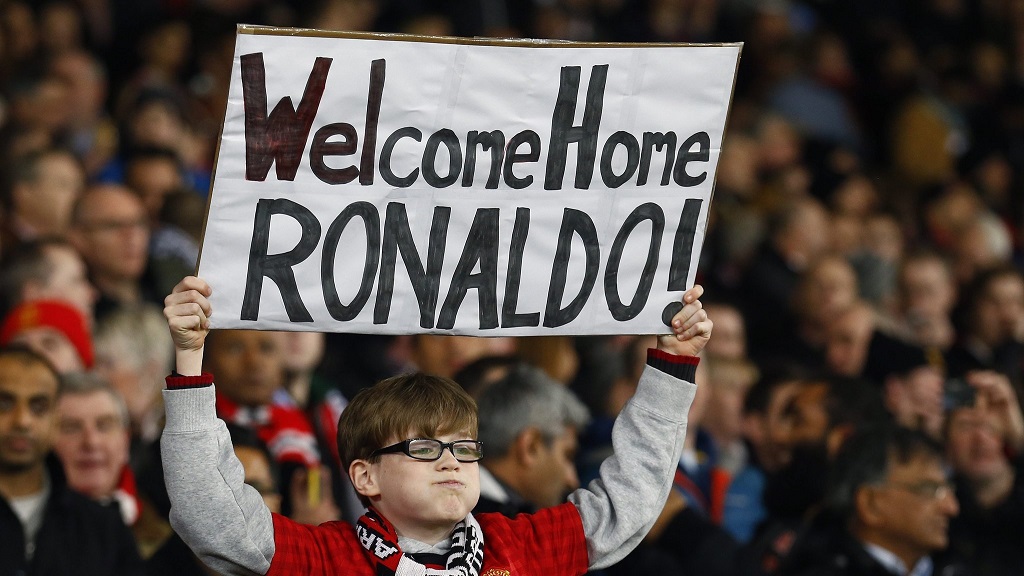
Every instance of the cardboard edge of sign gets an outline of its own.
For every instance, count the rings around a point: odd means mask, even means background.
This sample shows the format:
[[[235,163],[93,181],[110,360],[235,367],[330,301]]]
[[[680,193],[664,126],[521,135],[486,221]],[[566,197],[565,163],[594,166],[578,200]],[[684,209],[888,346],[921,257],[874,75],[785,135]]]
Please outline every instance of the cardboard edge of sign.
[[[637,47],[697,47],[702,46],[725,47],[737,47],[742,51],[743,42],[723,43],[664,43],[586,42],[562,40],[540,39],[470,37],[431,36],[395,33],[336,31],[305,28],[288,28],[243,24],[237,24],[237,34],[361,39],[406,42],[416,42],[484,46],[500,46],[542,48],[546,47],[559,48],[614,48]]]

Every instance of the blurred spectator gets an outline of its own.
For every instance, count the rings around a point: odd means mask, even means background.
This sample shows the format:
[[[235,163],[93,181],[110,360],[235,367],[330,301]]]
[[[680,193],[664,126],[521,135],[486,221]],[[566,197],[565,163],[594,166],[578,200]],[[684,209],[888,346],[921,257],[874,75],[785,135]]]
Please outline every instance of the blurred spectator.
[[[519,338],[512,343],[517,356],[527,363],[539,367],[552,378],[556,381],[566,385],[572,382],[579,368],[579,360],[575,348],[573,338],[565,336],[536,336]]]
[[[450,377],[467,365],[481,357],[512,354],[516,350],[517,340],[509,337],[501,337],[493,338],[428,334],[421,334],[413,337],[413,360],[420,371]]]
[[[160,221],[180,230],[189,236],[195,246],[199,246],[202,241],[203,228],[205,223],[206,207],[206,202],[192,190],[181,188],[168,193],[159,217]]]
[[[964,231],[956,237],[952,250],[954,271],[963,285],[984,270],[1010,263],[1013,247],[1009,230],[999,218],[989,211],[983,211],[969,223]]]
[[[799,166],[801,160],[803,143],[799,133],[791,124],[779,115],[771,112],[764,112],[757,121],[754,130],[754,135],[759,146],[758,153],[759,160],[758,167],[762,177],[762,181],[772,185],[771,178],[784,173],[786,169]],[[772,223],[768,223],[771,229],[769,233],[773,233],[777,227]]]
[[[994,576],[1014,573],[1024,562],[1024,553],[1016,537],[1024,528],[1024,420],[1018,400],[1006,377],[993,372],[976,372],[967,375],[976,397],[975,403],[952,405],[946,429],[947,455],[955,476],[961,514],[951,522],[950,531],[951,548],[968,561],[978,576]]]
[[[89,188],[78,201],[73,214],[72,241],[87,263],[92,281],[101,294],[96,307],[97,317],[101,317],[120,304],[133,304],[146,300],[155,302],[162,301],[162,296],[143,282],[148,256],[147,248],[150,234],[148,223],[141,201],[124,186],[100,185]]]
[[[515,366],[522,362],[514,356],[487,356],[478,359],[464,367],[455,374],[452,379],[462,387],[471,396],[476,398],[479,392],[491,384],[504,379]]]
[[[960,308],[957,320],[958,340],[946,355],[948,376],[961,376],[970,370],[981,369],[993,369],[1009,377],[1018,391],[1024,383],[1024,276],[1014,267],[1007,265],[981,272],[963,292],[964,303]]]
[[[141,148],[133,151],[125,161],[125,185],[138,195],[146,209],[151,234],[149,244],[149,267],[152,274],[160,273],[160,286],[191,273],[195,269],[199,254],[199,244],[184,231],[161,220],[168,196],[184,188],[180,161],[173,151],[163,148]]]
[[[4,272],[0,277],[0,309],[4,315],[18,304],[27,301],[49,299],[60,299],[76,307],[85,315],[91,327],[93,319],[93,310],[98,293],[89,281],[85,264],[76,249],[65,240],[58,238],[46,238],[24,244],[1,263],[0,267]]]
[[[0,540],[0,566],[11,573],[41,576],[75,575],[89,573],[136,575],[144,573],[131,533],[116,510],[102,506],[68,488],[59,460],[49,455],[56,434],[57,418],[55,409],[60,386],[59,377],[44,358],[26,349],[6,347],[0,350],[0,526],[4,535]]]
[[[945,474],[942,447],[935,441],[919,432],[892,426],[880,426],[867,429],[851,437],[837,456],[830,478],[825,508],[794,546],[794,550],[778,573],[782,575],[811,575],[818,576],[849,575],[966,574],[963,566],[943,561],[934,556],[949,545],[949,521],[960,512],[957,500]]]
[[[263,331],[221,330],[215,334],[205,359],[206,369],[218,375],[218,413],[227,421],[257,429],[277,461],[295,463],[308,466],[319,465],[320,458],[311,426],[301,411],[274,404],[274,394],[283,388],[284,380],[284,354],[283,343],[280,333]]]
[[[164,90],[170,92],[180,91],[185,69],[189,59],[193,32],[185,21],[174,19],[168,19],[150,24],[142,33],[138,45],[138,51],[141,61],[136,67],[134,76],[126,82],[117,97],[116,109],[121,116],[146,90]]]
[[[765,233],[765,222],[752,202],[758,190],[758,150],[756,141],[748,135],[729,132],[724,141],[716,181],[715,200],[710,207],[711,211],[701,262],[702,270],[707,276],[704,284],[708,289],[708,294],[715,294],[718,298],[738,300],[736,292],[743,273],[750,264]]]
[[[791,304],[798,323],[794,339],[786,344],[785,358],[813,367],[823,366],[828,340],[828,328],[833,319],[856,300],[858,295],[856,272],[846,259],[838,255],[826,254],[812,262],[800,276]]]
[[[154,305],[141,304],[136,306],[120,308],[105,316],[95,329],[96,372],[102,375],[122,397],[127,409],[133,446],[133,463],[137,461],[139,452],[158,439],[163,423],[163,406],[160,392],[163,388],[163,379],[171,371],[173,360],[173,348],[161,310]]]
[[[47,148],[31,152],[16,160],[11,168],[4,206],[6,210],[1,241],[5,250],[11,252],[19,243],[47,236],[58,236],[68,233],[72,218],[72,208],[85,188],[85,176],[82,166],[70,151],[59,148]]]
[[[940,254],[930,251],[923,251],[908,255],[901,263],[899,273],[899,307],[902,317],[902,322],[906,330],[918,345],[943,351],[948,350],[954,342],[955,332],[952,320],[952,314],[957,298],[957,285],[949,264]]]
[[[384,378],[415,370],[416,366],[413,359],[416,353],[413,343],[416,336],[399,336],[335,333],[325,334],[325,352],[324,357],[318,369],[324,377],[331,381],[346,398],[350,398],[364,388]]]
[[[38,34],[35,15],[29,2],[22,0],[12,0],[3,4],[0,14],[2,20],[6,59],[15,64],[20,64],[33,55],[38,45]]]
[[[709,340],[706,354],[710,357],[737,359],[745,359],[747,355],[747,339],[744,319],[739,309],[732,304],[722,303],[712,301],[704,305],[709,317],[714,318],[715,332],[714,344]]]
[[[904,238],[900,224],[894,215],[880,212],[868,216],[864,223],[864,248],[850,259],[857,273],[859,294],[882,311],[893,312],[896,306],[897,294],[896,276],[898,267],[904,252]]]
[[[123,399],[105,380],[92,374],[84,373],[65,377],[57,400],[56,411],[58,431],[53,449],[63,465],[70,488],[100,503],[116,505],[126,525],[132,525],[138,517],[139,511],[134,476],[129,466],[129,422],[127,409]]]
[[[827,248],[827,212],[820,202],[810,197],[794,200],[777,210],[769,226],[768,238],[751,264],[740,287],[744,296],[744,310],[752,354],[759,359],[785,352],[788,345],[794,340],[793,327],[796,323],[790,304],[791,297],[798,284],[800,276]]]
[[[742,437],[743,402],[749,389],[758,379],[759,375],[756,367],[753,363],[741,358],[718,357],[709,355],[705,360],[708,364],[707,374],[710,393],[706,410],[704,428],[716,443],[723,464],[731,460],[727,453]],[[735,470],[735,466],[726,465],[726,469]]]
[[[723,527],[739,542],[749,541],[764,516],[761,500],[765,479],[743,438],[743,402],[748,390],[758,379],[757,368],[750,362],[741,358],[722,358],[709,355],[705,360],[708,364],[708,381],[711,391],[703,421],[703,428],[713,442],[717,469],[721,472],[717,489],[724,492],[719,510],[712,510],[711,519]]]
[[[252,429],[267,446],[280,466],[278,485],[288,487],[283,504],[284,513],[290,515],[302,504],[295,501],[295,481],[305,479],[318,484],[325,481],[330,488],[330,472],[321,463],[320,452],[312,426],[304,412],[295,406],[274,402],[274,395],[284,384],[284,356],[283,341],[279,333],[266,331],[220,330],[207,342],[204,369],[217,375],[217,414],[227,422]],[[316,510],[302,510],[311,514],[298,520],[318,524],[324,521],[337,520],[340,512],[334,504],[333,491],[329,488],[321,491]],[[315,474],[307,474],[312,469],[318,470]]]
[[[209,157],[211,153],[202,139],[197,138],[188,120],[186,108],[181,94],[166,88],[148,88],[138,94],[120,117],[121,123],[122,156],[113,160],[104,167],[96,178],[103,182],[125,182],[125,160],[131,151],[141,148],[161,148],[173,151],[178,157],[182,166],[182,176],[186,185],[204,195],[209,190],[211,179]]]
[[[943,419],[942,397],[944,372],[941,356],[887,334],[877,326],[877,313],[866,303],[861,301],[850,306],[835,317],[829,329],[828,366],[835,374],[862,379],[881,389],[886,407],[899,424],[910,428],[922,430],[937,439],[940,435]]]
[[[793,367],[773,367],[761,372],[761,377],[748,389],[744,399],[742,424],[744,437],[751,447],[751,457],[763,472],[768,474],[776,472],[785,465],[787,458],[783,448],[784,443],[788,434],[789,418],[786,411],[794,395],[800,390],[803,380],[803,375],[800,369]]]
[[[6,88],[7,103],[6,124],[8,158],[17,158],[31,151],[48,147],[56,144],[56,136],[67,123],[70,111],[67,107],[67,88],[55,77],[47,74],[44,68],[37,62],[25,62],[8,81]],[[19,132],[30,136],[18,142],[12,137]]]
[[[84,44],[82,16],[75,2],[68,0],[51,0],[43,4],[39,12],[38,25],[40,46],[43,52],[53,55],[62,55],[70,51],[81,48]]]
[[[831,462],[847,438],[862,427],[886,419],[878,388],[858,380],[844,377],[815,377],[804,381],[783,412],[784,421],[778,443],[781,468],[767,477],[763,500],[769,516],[749,548],[752,561],[757,568],[768,573],[774,573],[788,555],[795,538],[810,515],[822,502]]]
[[[824,31],[812,38],[811,45],[800,48],[792,43],[785,43],[776,51],[778,58],[776,64],[779,76],[768,98],[767,107],[783,116],[808,137],[818,141],[844,145],[852,149],[860,148],[860,135],[849,106],[836,86],[827,84],[827,78],[817,78],[815,72],[818,63],[832,59],[829,66],[845,68],[851,74],[849,66],[844,62],[847,58],[842,38],[835,34]]]
[[[876,314],[873,308],[864,300],[858,300],[836,311],[829,321],[827,332],[826,355],[826,364],[829,370],[844,376],[856,377],[862,375],[867,359],[870,345],[876,329]]]
[[[151,228],[157,228],[161,222],[160,217],[167,196],[183,186],[181,162],[174,151],[164,148],[139,148],[132,151],[125,162],[124,173],[124,184],[138,195],[145,207]]]
[[[828,200],[833,212],[838,216],[848,216],[862,221],[868,218],[877,211],[881,200],[878,190],[870,178],[858,171],[845,177],[837,186],[832,189]]]
[[[318,370],[324,357],[326,340],[324,332],[281,332],[284,362],[284,385],[275,395],[275,402],[285,408],[297,408],[304,411],[312,425],[325,462],[333,462],[332,470],[340,470],[341,460],[338,448],[337,425],[342,412],[348,404],[348,400],[335,384]],[[338,503],[344,518],[354,523],[364,510],[347,474],[330,474],[334,500]]]
[[[944,420],[943,394],[944,390],[944,374],[935,356],[930,358],[921,348],[876,332],[872,338],[861,376],[881,388],[885,406],[896,422],[905,427],[921,431],[936,439],[940,438]]]
[[[118,306],[132,305],[145,301],[159,304],[170,291],[170,286],[194,271],[194,261],[188,262],[174,256],[151,253],[149,249],[151,231],[142,202],[127,187],[106,184],[94,186],[86,191],[75,207],[71,240],[88,264],[91,279],[101,294],[95,309],[97,317],[101,317]]]
[[[511,517],[521,512],[532,512],[564,502],[567,494],[580,485],[575,465],[579,431],[588,423],[589,415],[583,404],[563,385],[557,382],[536,367],[521,363],[512,367],[504,377],[481,388],[475,394],[481,419],[479,438],[487,448],[487,457],[480,470],[481,496],[474,512],[501,512]]]
[[[325,341],[324,334],[320,332],[285,332],[281,334],[283,340],[285,379],[283,387],[294,403],[301,407],[307,407],[323,396],[324,390],[314,390],[314,382],[320,386],[330,385],[326,382],[318,382],[315,370],[323,358]]]
[[[830,220],[830,248],[832,252],[845,258],[851,260],[861,254],[865,243],[866,229],[863,217],[847,213],[833,213]]]
[[[108,81],[105,67],[92,53],[79,48],[73,48],[55,55],[50,61],[50,73],[64,85],[68,95],[67,104],[71,114],[60,138],[81,161],[88,177],[95,176],[98,170],[113,158],[117,151],[119,142],[116,126],[105,109],[108,92]]]
[[[203,18],[195,35],[195,68],[188,83],[191,113],[194,119],[194,125],[198,136],[210,152],[215,150],[228,99],[228,92],[230,83],[236,32],[235,22],[226,18]],[[196,189],[204,198],[209,189]]]
[[[339,30],[366,31],[371,29],[379,13],[380,7],[377,3],[371,0],[356,0],[349,2],[324,2],[317,5],[310,17],[310,25],[315,28],[326,30]]]
[[[80,311],[67,303],[55,300],[35,300],[23,303],[9,312],[0,326],[0,346],[15,343],[26,346],[47,359],[59,374],[82,372],[93,367],[95,361],[91,332],[86,319]]]
[[[955,164],[967,144],[966,123],[963,115],[953,102],[932,90],[922,90],[901,104],[892,121],[892,147],[894,170],[912,189],[919,190],[931,185],[945,183],[955,174]]]

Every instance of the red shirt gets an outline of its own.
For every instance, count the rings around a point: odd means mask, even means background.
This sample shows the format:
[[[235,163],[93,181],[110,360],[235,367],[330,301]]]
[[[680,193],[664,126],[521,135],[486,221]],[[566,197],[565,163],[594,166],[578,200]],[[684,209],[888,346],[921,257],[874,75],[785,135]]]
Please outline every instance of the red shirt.
[[[522,514],[513,519],[494,513],[476,515],[484,536],[484,559],[481,576],[547,576],[578,575],[586,572],[589,564],[583,525],[574,504],[567,503],[532,514]],[[360,544],[354,528],[346,522],[330,522],[315,527],[297,523],[276,513],[273,517],[274,527],[275,551],[267,576],[300,574],[314,576],[376,576],[367,552]]]

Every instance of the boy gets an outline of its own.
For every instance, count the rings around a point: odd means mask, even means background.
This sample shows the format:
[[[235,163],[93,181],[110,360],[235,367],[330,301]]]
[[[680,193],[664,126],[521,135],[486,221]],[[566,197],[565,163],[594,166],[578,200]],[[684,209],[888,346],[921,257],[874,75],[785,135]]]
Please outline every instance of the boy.
[[[203,345],[209,329],[210,288],[203,280],[189,276],[165,299],[165,314],[175,343],[177,373],[167,378],[166,423],[162,444],[166,484],[172,501],[171,522],[177,532],[211,568],[229,574],[453,575],[470,576],[579,574],[611,565],[626,555],[651,528],[666,499],[685,436],[686,416],[696,388],[692,383],[698,354],[711,336],[712,324],[698,301],[704,290],[699,285],[684,293],[683,306],[672,320],[672,334],[660,337],[633,399],[621,413],[612,441],[617,452],[603,464],[601,478],[569,496],[569,502],[512,520],[498,514],[470,515],[479,497],[479,461],[483,450],[476,440],[476,405],[455,383],[443,378],[418,374],[390,378],[356,395],[339,421],[340,452],[352,483],[369,509],[355,528],[338,521],[312,528],[269,513],[258,493],[243,484],[243,469],[234,456],[224,425],[215,418],[213,376],[202,372]]]

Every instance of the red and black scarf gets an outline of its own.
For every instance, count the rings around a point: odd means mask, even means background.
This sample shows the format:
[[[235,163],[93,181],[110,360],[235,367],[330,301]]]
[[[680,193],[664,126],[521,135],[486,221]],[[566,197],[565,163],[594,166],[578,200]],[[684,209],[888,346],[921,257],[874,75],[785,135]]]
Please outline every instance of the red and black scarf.
[[[403,553],[398,544],[398,535],[391,523],[371,507],[357,522],[356,530],[360,543],[367,551],[376,569],[376,574],[380,576],[478,576],[481,570],[483,561],[483,536],[481,528],[471,514],[456,525],[451,534],[452,546],[447,555],[413,555]]]

